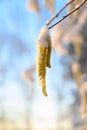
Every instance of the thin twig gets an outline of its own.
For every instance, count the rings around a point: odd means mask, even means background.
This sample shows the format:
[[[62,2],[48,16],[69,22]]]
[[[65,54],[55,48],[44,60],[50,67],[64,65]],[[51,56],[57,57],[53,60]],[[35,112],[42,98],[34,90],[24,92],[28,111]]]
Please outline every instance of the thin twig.
[[[76,0],[71,0],[71,1],[67,3],[67,4],[62,7],[64,8],[61,8],[59,12],[58,12],[50,19],[46,22],[46,25],[48,25],[57,17],[58,17],[61,12],[69,5]]]
[[[73,13],[80,9],[87,1],[87,0],[84,0],[83,2],[74,9],[69,13],[67,15],[63,16],[64,17],[57,22],[49,27],[47,28],[50,29],[61,22],[66,18],[72,14]]]

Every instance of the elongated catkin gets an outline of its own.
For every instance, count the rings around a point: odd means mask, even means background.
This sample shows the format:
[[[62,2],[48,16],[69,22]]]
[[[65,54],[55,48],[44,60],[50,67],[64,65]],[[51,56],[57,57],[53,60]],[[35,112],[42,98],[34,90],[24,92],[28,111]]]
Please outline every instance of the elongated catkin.
[[[46,79],[45,81],[46,73],[46,66],[50,68],[51,67],[50,63],[51,53],[51,38],[49,34],[49,31],[47,27],[44,27],[42,28],[37,40],[37,49],[36,64],[36,73],[37,71],[39,85],[41,86],[43,95],[46,96],[47,96],[46,87]]]
[[[49,39],[48,44],[49,42],[48,48],[47,59],[46,66],[49,68],[51,68],[51,62],[50,64],[51,58],[51,54],[52,48],[51,43],[51,39]]]

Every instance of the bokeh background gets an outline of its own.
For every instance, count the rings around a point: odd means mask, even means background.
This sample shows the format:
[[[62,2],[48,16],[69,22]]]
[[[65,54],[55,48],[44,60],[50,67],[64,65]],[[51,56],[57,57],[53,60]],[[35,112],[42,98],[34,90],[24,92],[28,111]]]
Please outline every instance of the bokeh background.
[[[75,13],[50,30],[50,33],[52,37],[52,49],[51,64],[52,68],[47,70],[46,78],[46,82],[48,97],[44,97],[41,92],[41,90],[37,82],[37,76],[35,68],[36,52],[36,41],[39,33],[42,27],[46,25],[46,21],[50,18],[68,2],[65,0],[56,0],[47,7],[45,1],[29,0],[0,0],[0,130],[87,130],[86,106],[87,102],[87,59],[86,54],[87,56],[87,4],[81,8],[81,10]],[[54,20],[54,22],[58,21],[64,15],[76,6],[73,3],[69,8],[65,9],[60,15],[59,17]],[[36,2],[33,6],[32,1]]]

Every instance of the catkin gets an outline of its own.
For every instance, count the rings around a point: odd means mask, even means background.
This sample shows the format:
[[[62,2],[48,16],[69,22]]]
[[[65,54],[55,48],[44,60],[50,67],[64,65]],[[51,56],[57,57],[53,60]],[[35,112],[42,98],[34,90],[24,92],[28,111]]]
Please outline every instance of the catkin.
[[[85,93],[82,95],[82,103],[81,107],[82,117],[83,118],[86,116],[87,112],[87,93],[83,92]]]
[[[44,4],[47,9],[49,9],[49,11],[53,13],[54,11],[54,0],[44,0]]]
[[[80,69],[79,64],[74,62],[71,67],[73,75],[74,75],[76,82],[78,87],[80,88],[81,84],[81,79],[80,81],[81,76],[81,72]]]
[[[51,54],[51,49],[52,49],[51,45],[52,44],[48,45],[48,49],[47,58],[46,66],[50,68],[51,68],[51,62],[50,64]]]
[[[79,5],[81,2],[81,0],[75,0],[75,5]]]
[[[40,13],[40,8],[39,7],[38,0],[28,0],[26,6],[26,8],[30,11],[37,11],[35,12]]]
[[[44,96],[47,96],[46,87],[46,79],[45,81],[46,73],[46,66],[50,68],[51,67],[50,63],[51,53],[51,38],[49,34],[49,31],[47,27],[43,27],[45,28],[42,28],[38,38],[37,41],[37,49],[36,64],[36,70],[38,77],[38,82],[40,87],[41,85],[42,92]]]

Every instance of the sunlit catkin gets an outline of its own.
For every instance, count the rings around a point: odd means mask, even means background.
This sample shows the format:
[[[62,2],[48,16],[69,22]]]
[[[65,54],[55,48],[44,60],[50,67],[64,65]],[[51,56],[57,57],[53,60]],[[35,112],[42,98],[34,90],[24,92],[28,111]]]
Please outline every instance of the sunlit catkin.
[[[46,66],[50,68],[51,68],[51,62],[50,64],[51,54],[52,49],[51,51],[52,48],[51,45],[51,41],[50,44],[48,46],[48,50],[47,57]]]
[[[41,86],[43,95],[46,96],[47,96],[46,87],[46,83],[45,79],[46,75],[46,66],[50,68],[51,67],[50,63],[50,59],[51,55],[50,57],[51,53],[51,38],[49,34],[49,31],[47,27],[43,27],[41,30],[41,31],[37,40],[37,49],[36,64],[36,70],[37,72],[39,85]]]
[[[39,7],[38,0],[27,0],[26,8],[30,11],[37,11],[35,12],[40,13],[40,8]]]
[[[75,8],[79,6],[79,4],[83,1],[81,0],[75,0],[75,2],[74,0]],[[80,11],[81,10],[77,10],[76,13],[76,15],[79,15]]]
[[[81,74],[79,64],[74,62],[71,67],[72,71],[73,74],[77,84],[78,88],[82,87],[81,86],[81,82],[80,77],[81,79]]]
[[[54,10],[54,0],[50,0],[50,10],[53,14]]]
[[[75,0],[74,3],[75,1],[75,6],[79,5],[82,1],[83,0]]]
[[[49,9],[49,11],[53,13],[54,11],[54,0],[44,0],[44,4],[47,9]]]
[[[74,45],[74,49],[76,57],[79,59],[80,59],[81,53],[81,45],[77,40]]]
[[[87,93],[83,92],[85,93],[82,95],[82,103],[81,107],[82,117],[83,118],[86,116],[87,112]]]

